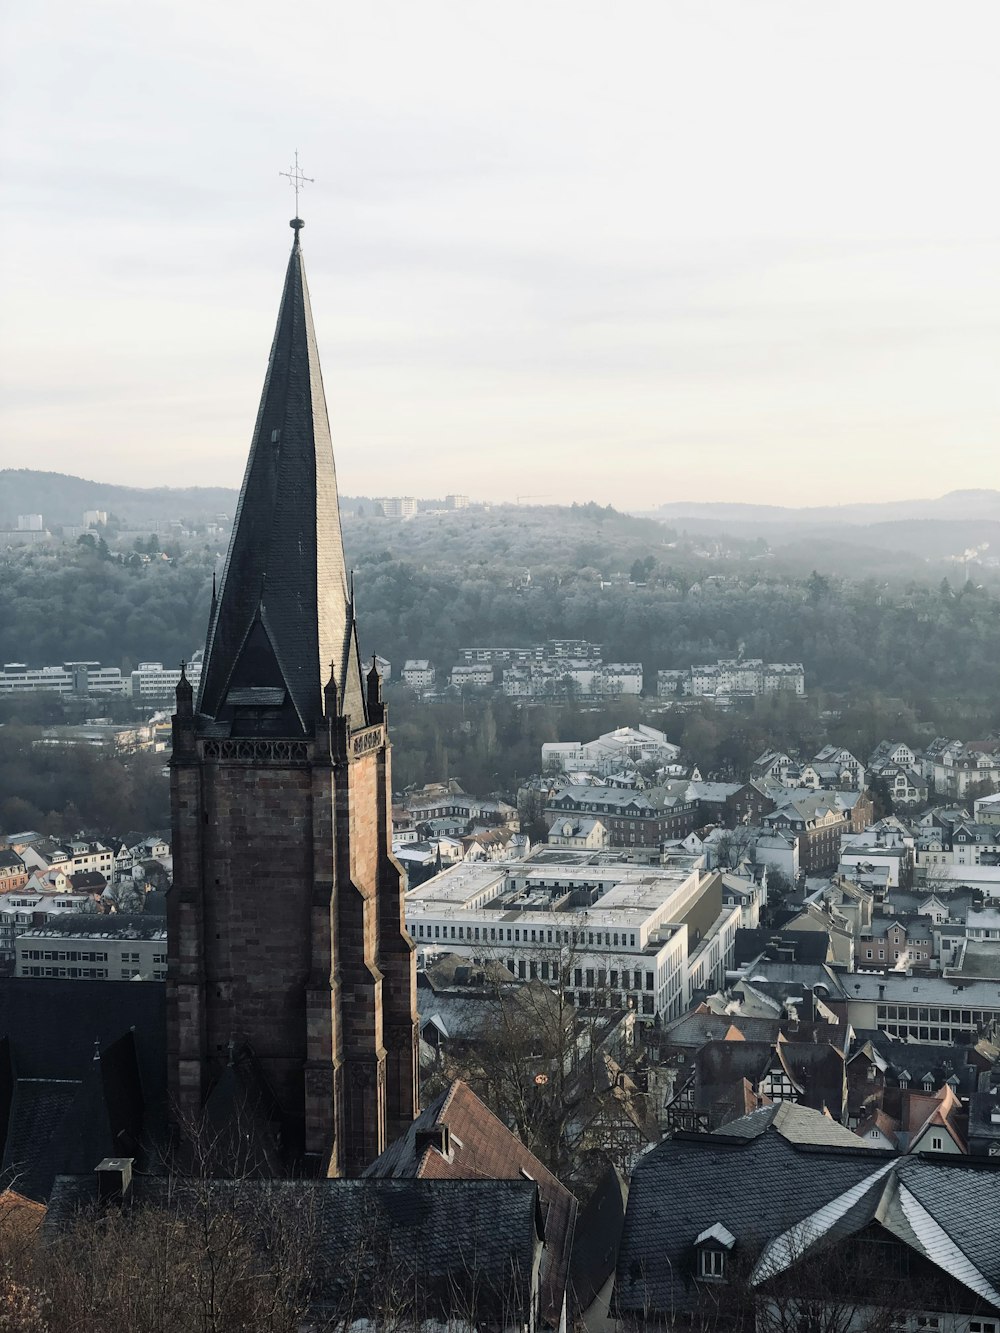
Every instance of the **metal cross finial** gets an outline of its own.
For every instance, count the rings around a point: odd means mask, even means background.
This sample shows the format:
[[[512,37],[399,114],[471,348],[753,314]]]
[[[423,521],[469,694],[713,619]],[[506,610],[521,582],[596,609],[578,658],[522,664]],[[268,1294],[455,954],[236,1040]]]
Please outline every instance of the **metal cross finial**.
[[[298,199],[300,191],[304,188],[304,183],[314,183],[314,178],[305,177],[300,168],[297,149],[294,155],[294,165],[286,172],[278,172],[282,176],[288,178],[295,192],[296,216],[298,215]]]

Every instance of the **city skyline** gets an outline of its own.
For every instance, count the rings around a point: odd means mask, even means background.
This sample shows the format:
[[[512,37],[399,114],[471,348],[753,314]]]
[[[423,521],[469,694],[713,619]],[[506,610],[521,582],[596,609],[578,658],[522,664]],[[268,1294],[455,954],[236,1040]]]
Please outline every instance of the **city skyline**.
[[[5,301],[0,323],[2,466],[29,466],[133,485],[240,485],[275,296],[273,275],[291,241],[292,192],[280,177],[297,147],[309,184],[300,204],[342,492],[597,502],[633,509],[693,498],[798,505],[904,498],[1000,484],[997,446],[1000,254],[987,161],[1000,98],[986,55],[1000,24],[990,5],[971,5],[944,25],[931,5],[848,6],[823,15],[785,3],[758,5],[513,5],[475,10],[453,3],[298,9],[294,29],[260,3],[208,12],[191,4],[104,7],[94,16],[55,0],[3,19],[2,167],[7,188],[0,213]],[[959,467],[932,484],[927,470],[953,458]]]

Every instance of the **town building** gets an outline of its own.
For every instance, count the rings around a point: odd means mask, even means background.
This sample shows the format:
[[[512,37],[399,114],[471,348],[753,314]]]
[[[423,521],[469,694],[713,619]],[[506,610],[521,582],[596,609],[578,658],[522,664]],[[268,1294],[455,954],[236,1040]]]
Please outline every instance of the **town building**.
[[[676,764],[680,754],[680,747],[670,742],[663,732],[648,726],[621,726],[588,742],[545,742],[541,748],[542,769],[546,772],[557,771],[563,772],[586,771],[605,777],[642,764],[650,764],[660,767]]]
[[[50,921],[65,914],[77,914],[92,904],[90,894],[72,892],[68,883],[63,878],[63,888],[49,887],[34,878],[20,889],[0,894],[0,962],[9,965],[15,961],[17,941],[28,931],[45,926]]]
[[[718,1134],[678,1133],[643,1156],[633,1175],[618,1247],[613,1305],[621,1328],[694,1327],[749,1320],[756,1329],[909,1327],[961,1333],[993,1333],[1000,1324],[1000,1213],[996,1206],[998,1176],[992,1164],[938,1153],[901,1155],[876,1149],[818,1111],[778,1103],[726,1124]]]
[[[459,663],[452,667],[450,678],[450,683],[453,688],[461,689],[469,687],[478,688],[483,688],[492,686],[494,682],[494,670],[492,666],[481,664],[469,664]]]
[[[843,808],[826,793],[822,792],[794,798],[779,806],[776,810],[763,816],[762,823],[770,832],[787,834],[796,838],[799,845],[799,865],[807,875],[837,866],[840,857],[841,836],[849,830],[848,818]]]
[[[143,662],[131,673],[129,691],[134,702],[142,704],[156,704],[172,702],[180,679],[181,668],[165,668],[161,662]],[[195,689],[199,685],[202,666],[202,655],[199,650],[185,666],[186,677]]]
[[[377,669],[361,670],[354,602],[345,566],[331,437],[300,243],[301,220],[297,219],[270,359],[225,568],[212,608],[197,700],[184,673],[177,688],[171,763],[173,886],[167,897],[169,952],[167,995],[170,1097],[179,1126],[221,1119],[233,1134],[234,1079],[260,1110],[268,1157],[289,1171],[358,1174],[412,1121],[418,1107],[414,953],[403,922],[401,870],[389,855],[391,788],[387,717]]]
[[[418,501],[413,497],[403,496],[405,497],[388,497],[379,501],[384,516],[388,518],[412,518],[418,511]]]
[[[673,697],[680,693],[690,696],[710,698],[752,697],[771,692],[788,691],[801,696],[805,691],[805,676],[802,664],[765,663],[762,659],[721,659],[711,664],[693,665],[685,672],[662,670],[657,673],[657,694],[661,697]]]
[[[451,951],[481,962],[501,961],[514,977],[560,985],[574,1005],[633,1009],[641,1020],[675,1017],[687,1008],[695,991],[716,985],[731,963],[741,908],[724,904],[721,877],[697,869],[693,858],[677,856],[658,866],[635,866],[610,854],[557,848],[537,850],[524,861],[502,866],[459,864],[405,895],[407,927],[420,952]]]
[[[119,668],[102,667],[100,663],[86,661],[76,662],[68,661],[58,665],[30,668],[24,663],[14,662],[6,663],[0,671],[0,695],[42,691],[49,691],[64,695],[92,696],[97,695],[124,695],[128,689],[128,681],[124,678]]]
[[[404,663],[401,677],[404,684],[413,689],[418,690],[431,689],[435,686],[436,676],[435,669],[427,659],[408,659]]]
[[[165,981],[167,972],[167,933],[164,918],[152,915],[86,913],[60,915],[19,935],[15,942],[15,975],[19,977],[63,977],[83,980],[140,981]]]
[[[679,781],[640,791],[628,788],[568,785],[557,788],[546,799],[545,818],[551,821],[568,814],[597,816],[608,830],[611,847],[661,847],[664,843],[682,840],[696,828],[698,820],[698,802],[691,796],[688,783]]]

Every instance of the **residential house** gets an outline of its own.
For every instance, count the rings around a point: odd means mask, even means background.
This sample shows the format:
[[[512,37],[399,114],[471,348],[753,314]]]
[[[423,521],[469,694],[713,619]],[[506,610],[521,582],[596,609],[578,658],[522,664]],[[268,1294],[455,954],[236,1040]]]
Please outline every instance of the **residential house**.
[[[615,847],[658,846],[667,841],[682,839],[697,827],[697,803],[690,799],[687,782],[674,782],[642,791],[624,790],[607,787],[566,786],[558,788],[547,800],[545,814],[550,821],[567,814],[593,815],[601,819],[609,833],[611,845]]]
[[[869,969],[879,971],[902,970],[913,967],[927,968],[935,955],[934,937],[931,925],[927,918],[919,916],[888,918],[875,916],[867,930],[862,930],[859,935],[856,953],[858,970]]]
[[[0,895],[23,888],[28,883],[29,875],[23,860],[14,850],[0,850]]]
[[[799,862],[802,870],[808,875],[837,866],[839,857],[841,834],[847,831],[848,820],[843,809],[838,807],[824,792],[793,799],[763,817],[762,824],[771,832],[785,833],[796,837],[799,845]]]
[[[402,682],[413,690],[425,690],[434,688],[436,677],[435,669],[427,659],[407,659],[404,664],[402,672]]]
[[[549,845],[594,849],[608,846],[610,841],[607,828],[599,818],[589,817],[556,819],[550,827],[547,840]]]
[[[819,1113],[784,1104],[764,1107],[712,1134],[678,1133],[645,1155],[633,1175],[620,1243],[613,1306],[623,1328],[696,1327],[755,1311],[757,1327],[826,1327],[826,1313],[838,1327],[871,1327],[879,1315],[918,1326],[980,1333],[1000,1317],[1000,1210],[996,1209],[997,1175],[985,1162],[879,1151]]]

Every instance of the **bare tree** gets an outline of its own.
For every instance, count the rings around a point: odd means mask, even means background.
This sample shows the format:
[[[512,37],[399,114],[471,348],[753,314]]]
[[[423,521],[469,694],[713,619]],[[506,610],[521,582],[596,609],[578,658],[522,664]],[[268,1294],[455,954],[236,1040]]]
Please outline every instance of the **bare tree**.
[[[444,1074],[464,1078],[549,1169],[568,1184],[587,1184],[598,1178],[610,1160],[622,1170],[629,1170],[637,1152],[659,1136],[644,1093],[645,1061],[630,991],[634,978],[628,958],[602,958],[598,967],[593,953],[572,942],[539,946],[525,962],[526,979],[513,983],[495,945],[482,955],[487,992],[478,1024],[470,1039],[447,1059]],[[585,1005],[574,1004],[574,996],[585,997]]]

